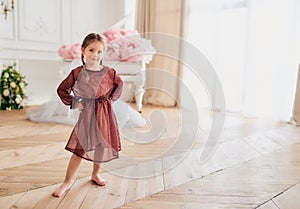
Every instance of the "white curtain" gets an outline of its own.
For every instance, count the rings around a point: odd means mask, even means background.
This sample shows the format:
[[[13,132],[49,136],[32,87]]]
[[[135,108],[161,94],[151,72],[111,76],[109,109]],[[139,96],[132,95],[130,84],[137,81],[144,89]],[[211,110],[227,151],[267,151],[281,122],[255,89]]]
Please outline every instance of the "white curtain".
[[[269,117],[285,121],[289,121],[292,114],[295,92],[299,59],[299,43],[300,35],[296,28],[299,23],[300,15],[296,12],[300,11],[299,3],[295,0],[216,0],[212,1],[206,0],[190,0],[189,25],[187,34],[187,39],[197,47],[201,52],[207,56],[217,73],[222,84],[224,92],[227,111],[243,112],[245,116],[258,116]]]
[[[300,37],[296,37],[296,20],[297,14],[294,0],[251,0],[248,5],[249,15],[247,57],[245,83],[245,92],[244,111],[246,115],[262,116],[271,116],[284,121],[289,121],[292,114],[293,104],[295,94],[299,57],[296,56],[295,40]]]
[[[167,51],[168,49],[179,57],[181,52],[181,48],[180,37],[182,37],[185,13],[185,1],[181,0],[138,0],[136,10],[136,28],[141,33],[156,33],[153,35],[145,35],[152,40],[151,41],[157,52],[153,57],[153,59],[147,66],[146,82],[145,87],[146,91],[144,97],[144,103],[167,106],[173,106],[177,105],[178,89],[178,81],[170,78],[170,76],[163,75],[165,71],[177,77],[179,77],[181,66],[180,62],[176,59],[169,57],[170,54],[163,54],[161,48]],[[164,34],[178,37],[177,44],[172,45],[163,39]],[[148,88],[149,86],[156,87],[155,89]],[[157,73],[161,70],[161,74]]]

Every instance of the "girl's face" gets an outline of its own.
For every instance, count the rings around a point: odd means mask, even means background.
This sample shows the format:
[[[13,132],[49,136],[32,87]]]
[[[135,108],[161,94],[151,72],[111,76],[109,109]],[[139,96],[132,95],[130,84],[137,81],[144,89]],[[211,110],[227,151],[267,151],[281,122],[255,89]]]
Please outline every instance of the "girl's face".
[[[101,61],[103,58],[103,44],[99,41],[95,41],[91,43],[85,48],[82,48],[82,53],[84,56],[84,60],[87,65],[94,66],[99,66]]]

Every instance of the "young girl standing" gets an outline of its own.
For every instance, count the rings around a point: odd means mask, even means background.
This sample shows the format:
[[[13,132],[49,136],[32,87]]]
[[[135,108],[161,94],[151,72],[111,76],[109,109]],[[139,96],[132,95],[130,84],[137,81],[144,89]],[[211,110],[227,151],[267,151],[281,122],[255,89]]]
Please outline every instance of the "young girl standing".
[[[102,65],[104,46],[104,40],[99,34],[91,33],[86,36],[81,45],[82,51],[82,59],[83,65],[73,69],[70,73],[62,82],[58,87],[57,92],[60,98],[65,105],[69,105],[71,109],[78,108],[80,111],[80,115],[67,144],[65,148],[73,153],[69,162],[64,181],[59,188],[53,192],[53,196],[59,197],[67,191],[71,186],[71,182],[74,175],[81,162],[81,158],[94,162],[91,180],[100,186],[105,186],[105,182],[99,177],[100,163],[109,161],[118,158],[118,153],[121,149],[118,127],[115,115],[113,110],[112,103],[120,97],[122,90],[122,81],[114,69]]]

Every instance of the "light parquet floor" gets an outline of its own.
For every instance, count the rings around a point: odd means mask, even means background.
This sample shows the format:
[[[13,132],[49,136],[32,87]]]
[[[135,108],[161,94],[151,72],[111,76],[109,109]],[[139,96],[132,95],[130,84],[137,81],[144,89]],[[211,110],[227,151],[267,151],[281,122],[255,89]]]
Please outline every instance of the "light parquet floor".
[[[0,208],[61,208],[66,209],[87,208],[103,209],[118,208],[173,208],[252,208],[271,209],[286,208],[291,209],[300,207],[300,202],[297,196],[300,191],[300,129],[288,124],[280,123],[265,119],[246,119],[234,114],[227,114],[225,128],[214,155],[204,163],[199,163],[199,158],[209,132],[210,114],[204,111],[199,113],[201,131],[197,135],[193,149],[188,151],[179,148],[184,146],[184,141],[174,149],[172,146],[176,140],[181,127],[179,110],[175,108],[168,108],[145,106],[142,113],[147,119],[152,111],[157,108],[164,112],[167,122],[162,133],[155,132],[159,127],[149,132],[142,130],[135,132],[130,129],[124,130],[124,136],[131,135],[137,142],[144,135],[154,136],[159,135],[158,139],[150,143],[138,143],[122,139],[123,149],[120,159],[105,165],[102,174],[109,184],[105,187],[99,187],[90,182],[91,163],[83,161],[77,173],[72,188],[63,196],[57,199],[51,196],[52,191],[56,188],[63,179],[70,154],[64,148],[67,139],[73,127],[51,123],[32,123],[26,119],[25,111],[0,111]],[[184,136],[189,137],[188,130]],[[151,127],[148,122],[147,128]]]

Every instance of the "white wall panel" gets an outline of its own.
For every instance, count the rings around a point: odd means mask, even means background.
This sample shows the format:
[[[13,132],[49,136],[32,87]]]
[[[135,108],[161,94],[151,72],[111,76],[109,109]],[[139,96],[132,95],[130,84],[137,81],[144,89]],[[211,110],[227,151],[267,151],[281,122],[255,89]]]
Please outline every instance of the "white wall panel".
[[[39,60],[20,60],[19,63],[20,72],[25,76],[25,80],[27,81],[28,85],[25,90],[26,94],[29,98],[25,101],[28,105],[35,104],[40,104],[47,101],[53,94],[56,94],[56,90],[60,81],[58,75],[59,69],[60,71],[61,62],[57,61]]]
[[[15,21],[15,17],[14,13],[10,13],[12,12],[8,13],[6,20],[3,13],[2,15],[1,13],[0,18],[0,38],[3,39],[7,39],[12,40],[16,38],[15,35],[15,26],[16,22]]]
[[[119,20],[124,17],[124,10],[125,12],[124,4],[124,0],[73,0],[72,3],[72,36],[73,34],[72,40],[75,42],[81,42],[82,40],[87,34],[92,32],[101,33],[108,29],[110,26]]]
[[[60,0],[53,0],[49,1],[45,0],[19,0],[19,39],[21,40],[36,41],[50,43],[59,43],[61,40],[61,9]]]

